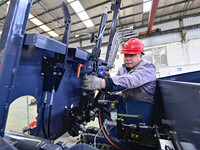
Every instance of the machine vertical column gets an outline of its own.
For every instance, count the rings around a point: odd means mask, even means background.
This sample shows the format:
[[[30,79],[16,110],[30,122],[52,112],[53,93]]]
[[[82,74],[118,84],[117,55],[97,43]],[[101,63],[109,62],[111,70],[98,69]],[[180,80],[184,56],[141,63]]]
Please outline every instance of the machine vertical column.
[[[112,4],[111,9],[114,11],[113,16],[111,27],[110,36],[109,34],[109,39],[108,43],[106,56],[105,61],[108,61],[109,55],[111,49],[113,38],[115,34],[117,26],[119,14],[121,2],[121,0],[115,0],[115,2],[116,3]]]
[[[0,43],[0,53],[3,52],[4,54],[0,72],[0,104],[1,102],[0,111],[0,135],[4,137],[4,132],[7,118],[8,110],[9,106],[12,101],[11,100],[13,90],[19,62],[25,33],[28,20],[28,18],[32,3],[32,0],[11,0],[8,13],[4,24],[3,31]]]

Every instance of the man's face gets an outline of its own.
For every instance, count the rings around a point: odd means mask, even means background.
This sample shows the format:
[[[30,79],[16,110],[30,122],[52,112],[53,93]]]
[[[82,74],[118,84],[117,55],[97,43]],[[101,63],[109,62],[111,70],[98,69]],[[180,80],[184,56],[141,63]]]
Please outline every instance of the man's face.
[[[136,54],[124,54],[124,63],[127,68],[132,69],[139,64],[142,58],[142,54],[140,53]]]

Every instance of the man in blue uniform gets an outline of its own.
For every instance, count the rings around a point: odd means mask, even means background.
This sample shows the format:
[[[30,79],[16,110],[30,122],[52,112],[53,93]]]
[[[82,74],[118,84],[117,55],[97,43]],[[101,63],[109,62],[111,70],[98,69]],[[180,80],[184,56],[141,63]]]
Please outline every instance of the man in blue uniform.
[[[124,112],[128,114],[141,115],[142,117],[142,122],[146,123],[146,126],[150,124],[152,108],[153,108],[156,83],[156,69],[153,63],[143,60],[142,57],[144,50],[144,45],[138,38],[133,38],[126,42],[122,51],[121,54],[124,54],[124,64],[120,67],[116,76],[105,79],[102,79],[95,76],[84,76],[82,83],[82,88],[86,90],[96,90],[105,89],[111,91],[122,91]]]

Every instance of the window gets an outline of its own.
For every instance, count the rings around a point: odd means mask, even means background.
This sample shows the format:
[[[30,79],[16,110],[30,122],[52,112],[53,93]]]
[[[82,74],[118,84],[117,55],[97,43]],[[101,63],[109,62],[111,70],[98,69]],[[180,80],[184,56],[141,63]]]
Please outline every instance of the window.
[[[145,55],[143,56],[143,60],[144,59],[151,62],[155,64],[156,67],[168,66],[167,61],[167,51],[166,47],[155,47],[157,48],[146,49],[145,51]]]

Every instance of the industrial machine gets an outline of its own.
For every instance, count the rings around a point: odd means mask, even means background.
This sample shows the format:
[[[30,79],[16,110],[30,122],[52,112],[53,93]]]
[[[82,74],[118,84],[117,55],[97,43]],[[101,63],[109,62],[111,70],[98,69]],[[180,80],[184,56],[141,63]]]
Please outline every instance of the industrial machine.
[[[106,91],[98,91],[97,95],[94,91],[85,91],[81,89],[81,79],[85,74],[98,76],[102,78],[106,76],[105,72],[112,68],[118,47],[120,34],[124,32],[129,32],[132,28],[126,29],[116,32],[117,23],[121,0],[116,0],[112,3],[113,19],[108,45],[106,60],[100,60],[101,44],[106,23],[107,15],[107,6],[103,13],[95,45],[91,54],[79,48],[74,48],[68,47],[71,22],[70,16],[65,2],[62,5],[66,27],[62,42],[59,42],[39,34],[25,34],[29,14],[33,0],[11,0],[11,2],[4,26],[0,44],[0,59],[1,64],[0,75],[0,149],[58,149],[89,149],[148,149],[175,150],[190,149],[199,149],[200,145],[198,141],[200,137],[200,100],[200,71],[159,79],[157,81],[156,106],[155,104],[154,113],[151,126],[146,126],[142,122],[142,116],[138,115],[122,114],[117,113],[117,96],[109,99],[105,98],[109,93]],[[28,131],[30,135],[11,131],[5,133],[5,127],[10,104],[17,98],[26,95],[33,95],[37,100],[37,111],[38,115],[36,125],[23,131]],[[82,135],[80,139],[74,147],[67,147],[64,142],[54,143],[54,140],[67,132],[72,136]],[[98,116],[100,128],[85,128],[86,123],[94,119]],[[108,126],[113,126],[116,130],[117,136],[113,137],[108,134]],[[126,118],[137,118],[139,123],[133,124],[126,122]]]

